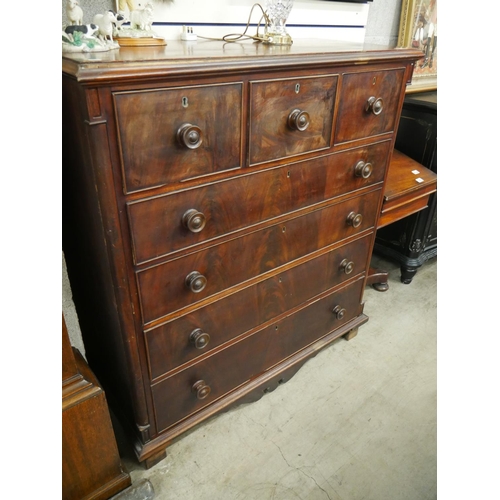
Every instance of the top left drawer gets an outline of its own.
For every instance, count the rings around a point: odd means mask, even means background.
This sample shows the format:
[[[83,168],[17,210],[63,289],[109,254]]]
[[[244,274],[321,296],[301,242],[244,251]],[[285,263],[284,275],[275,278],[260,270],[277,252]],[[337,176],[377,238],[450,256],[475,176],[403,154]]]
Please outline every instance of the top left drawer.
[[[117,126],[125,192],[129,193],[241,167],[242,117],[242,83],[223,84],[162,89],[117,92],[113,94],[115,105]]]

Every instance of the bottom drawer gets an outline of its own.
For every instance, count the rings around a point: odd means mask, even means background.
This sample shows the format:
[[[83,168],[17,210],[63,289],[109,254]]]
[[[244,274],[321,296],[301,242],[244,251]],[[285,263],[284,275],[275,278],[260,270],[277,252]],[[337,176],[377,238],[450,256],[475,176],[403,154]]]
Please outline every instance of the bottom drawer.
[[[362,313],[361,302],[364,281],[362,277],[349,285],[325,297],[319,299],[293,314],[211,356],[204,359],[180,372],[153,385],[152,392],[155,408],[158,432],[163,431],[177,422],[206,406],[247,381],[256,377],[293,354],[339,327]]]

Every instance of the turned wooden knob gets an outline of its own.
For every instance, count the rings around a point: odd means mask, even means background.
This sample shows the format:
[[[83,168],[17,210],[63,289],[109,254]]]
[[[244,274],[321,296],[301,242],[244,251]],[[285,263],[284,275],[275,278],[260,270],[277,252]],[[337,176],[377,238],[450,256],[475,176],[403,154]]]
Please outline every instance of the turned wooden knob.
[[[379,115],[383,110],[383,102],[382,98],[377,98],[373,96],[371,96],[367,101],[365,105],[365,111],[367,112],[371,112],[375,115]]]
[[[208,333],[204,332],[199,328],[193,330],[190,335],[189,338],[190,343],[194,345],[197,349],[204,349],[208,344],[210,340],[210,336]]]
[[[204,228],[206,223],[206,219],[204,214],[194,209],[190,209],[183,214],[182,218],[182,222],[185,227],[190,231],[194,233],[198,233]]]
[[[345,259],[341,261],[340,267],[347,275],[351,273],[353,273],[352,272],[354,268],[354,263],[351,261],[347,261],[349,260]]]
[[[369,178],[372,173],[373,169],[372,164],[370,163],[366,163],[362,161],[359,161],[355,167],[355,176],[357,177],[361,177],[365,179]]]
[[[356,228],[360,226],[362,222],[363,218],[361,214],[357,214],[354,212],[350,212],[347,218],[347,223],[353,227]]]
[[[337,305],[332,311],[336,319],[340,320],[345,316],[346,310],[339,305]]]
[[[194,293],[198,293],[202,291],[206,287],[207,283],[207,278],[197,271],[193,271],[186,276],[185,281],[186,286]]]
[[[206,398],[210,394],[211,390],[211,388],[206,384],[204,380],[198,380],[192,387],[192,392],[196,393],[197,398],[201,400]]]
[[[302,111],[298,109],[294,109],[288,116],[288,125],[291,129],[295,130],[302,131],[306,130],[310,123],[310,116],[306,111]]]
[[[197,126],[189,123],[185,123],[178,129],[177,133],[177,137],[178,141],[181,145],[190,149],[196,149],[202,144],[203,140],[201,129]]]

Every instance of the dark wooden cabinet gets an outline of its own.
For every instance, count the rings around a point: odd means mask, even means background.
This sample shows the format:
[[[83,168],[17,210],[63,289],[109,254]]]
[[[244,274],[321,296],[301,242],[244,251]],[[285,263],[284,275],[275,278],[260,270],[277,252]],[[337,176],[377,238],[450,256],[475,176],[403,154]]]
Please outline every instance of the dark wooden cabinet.
[[[290,378],[305,361],[340,336],[352,338],[367,318],[363,313],[363,293],[381,205],[386,175],[406,86],[420,52],[413,50],[366,49],[334,43],[298,41],[290,47],[202,42],[188,46],[174,41],[161,48],[125,49],[98,54],[79,54],[63,57],[63,148],[64,250],[88,360],[102,382],[115,412],[129,430],[138,459],[148,466],[162,458],[169,443],[190,428],[233,404],[254,400]]]
[[[378,230],[374,251],[379,254],[399,262],[401,267],[401,282],[410,284],[419,267],[427,260],[437,255],[437,194],[433,193],[429,199],[428,207],[417,213]],[[437,174],[437,91],[431,92],[408,94],[405,99],[396,140],[396,148],[432,171]]]

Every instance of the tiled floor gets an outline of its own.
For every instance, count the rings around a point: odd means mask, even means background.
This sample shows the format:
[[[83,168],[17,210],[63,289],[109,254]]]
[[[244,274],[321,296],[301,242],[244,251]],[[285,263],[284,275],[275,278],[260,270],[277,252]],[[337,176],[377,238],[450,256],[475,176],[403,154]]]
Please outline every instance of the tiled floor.
[[[167,458],[149,470],[137,464],[126,446],[121,445],[123,464],[131,474],[133,484],[139,484],[147,478],[153,487],[156,500],[292,500],[296,499],[321,500],[421,500],[436,499],[436,422],[437,258],[423,264],[410,286],[399,283],[399,265],[374,257],[373,263],[390,271],[389,290],[383,293],[367,288],[365,292],[365,312],[370,318],[352,341],[340,339],[306,363],[292,379],[255,403],[240,406],[212,419],[180,438],[167,449]]]

